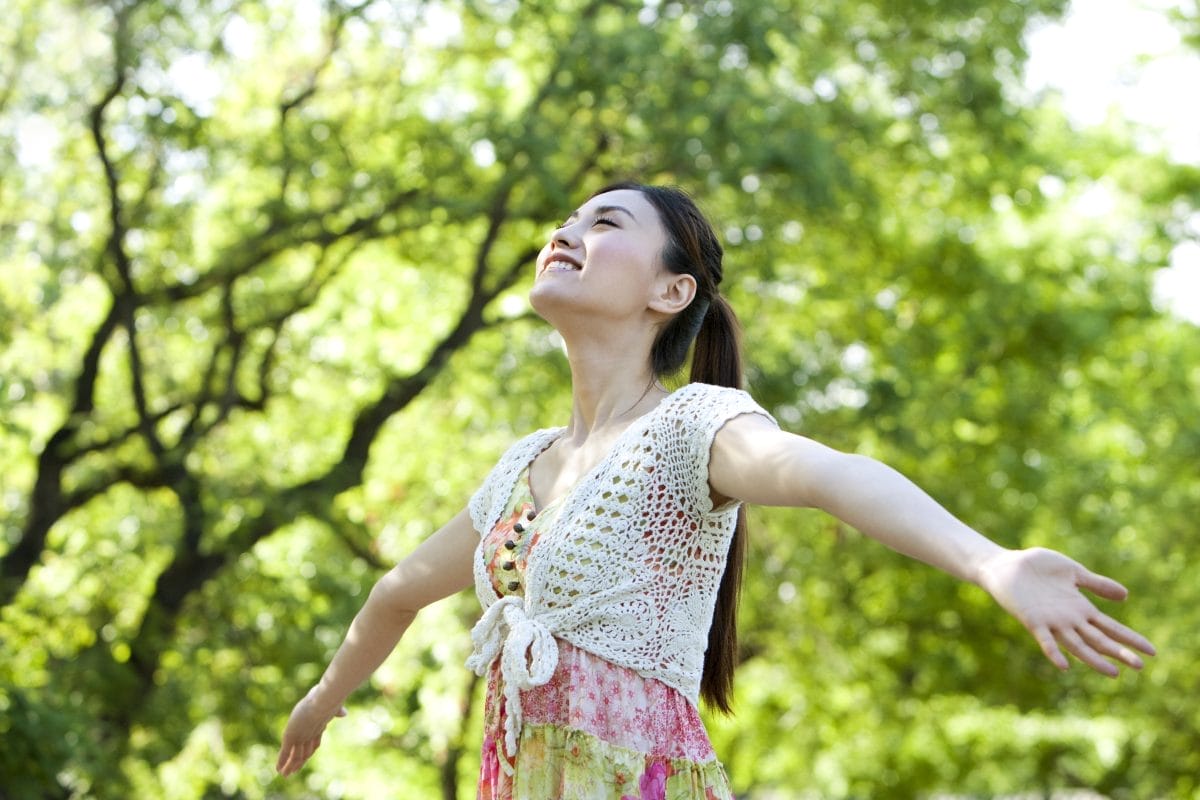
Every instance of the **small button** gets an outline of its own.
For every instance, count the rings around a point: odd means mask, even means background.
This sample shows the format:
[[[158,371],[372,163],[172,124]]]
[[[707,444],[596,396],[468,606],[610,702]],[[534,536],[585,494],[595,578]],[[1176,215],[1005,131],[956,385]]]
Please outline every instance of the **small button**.
[[[536,517],[536,513],[532,508],[526,511],[525,517],[528,521],[532,522]]]
[[[504,547],[509,550],[514,550],[517,545],[516,541],[510,539],[504,542]]]
[[[509,591],[515,591],[519,589],[520,585],[519,581],[513,580],[515,581],[510,581],[507,585]]]
[[[501,565],[504,570],[513,570],[515,567],[515,562],[510,560],[505,562]]]
[[[519,522],[514,524],[513,529],[517,534],[523,533],[526,527]]]

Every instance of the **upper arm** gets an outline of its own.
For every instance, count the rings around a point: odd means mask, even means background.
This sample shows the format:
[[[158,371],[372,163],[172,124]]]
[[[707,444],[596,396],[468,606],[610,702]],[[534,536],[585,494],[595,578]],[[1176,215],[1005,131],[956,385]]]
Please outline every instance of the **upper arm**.
[[[715,436],[710,453],[709,472],[710,486],[715,495],[754,504],[777,506],[821,506],[822,475],[844,454],[810,439],[781,430],[770,420],[760,415],[748,414],[731,419]]]
[[[473,525],[467,509],[463,510],[419,545],[378,581],[374,591],[382,593],[389,605],[399,612],[413,613],[434,602],[473,585],[473,560],[480,538]]]

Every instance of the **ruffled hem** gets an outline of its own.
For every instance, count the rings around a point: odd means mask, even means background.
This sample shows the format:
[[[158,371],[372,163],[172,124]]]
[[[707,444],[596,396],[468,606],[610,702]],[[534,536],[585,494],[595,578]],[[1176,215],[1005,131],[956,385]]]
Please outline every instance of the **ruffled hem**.
[[[719,760],[702,762],[653,756],[606,742],[584,731],[555,725],[526,723],[520,736],[518,766],[511,778],[502,771],[494,741],[485,740],[478,800],[677,800],[734,800],[727,777]]]

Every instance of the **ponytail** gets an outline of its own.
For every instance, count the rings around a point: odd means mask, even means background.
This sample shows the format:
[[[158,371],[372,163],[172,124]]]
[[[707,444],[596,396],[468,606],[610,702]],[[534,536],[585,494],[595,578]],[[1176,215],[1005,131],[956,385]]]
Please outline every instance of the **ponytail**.
[[[719,293],[705,304],[707,306],[694,342],[690,378],[690,382],[700,382],[734,388],[742,388],[742,359],[740,343],[740,327],[732,308]]]
[[[701,695],[707,704],[727,714],[732,712],[733,675],[737,664],[737,614],[745,557],[747,537],[746,511],[743,506],[739,511],[715,605],[709,633],[700,690]],[[733,310],[720,294],[715,294],[710,303],[694,343],[690,380],[735,388],[742,387],[742,358],[740,348],[740,328]]]

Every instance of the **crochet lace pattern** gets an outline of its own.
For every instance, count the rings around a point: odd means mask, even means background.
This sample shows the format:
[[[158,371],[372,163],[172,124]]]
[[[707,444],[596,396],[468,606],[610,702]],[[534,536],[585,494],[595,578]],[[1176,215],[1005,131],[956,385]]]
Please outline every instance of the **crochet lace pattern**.
[[[729,419],[750,412],[769,416],[746,392],[694,382],[676,391],[622,432],[607,455],[564,496],[554,527],[542,536],[527,565],[524,596],[498,597],[491,584],[480,549],[474,559],[474,587],[485,612],[471,632],[474,650],[466,664],[480,675],[499,657],[507,710],[505,748],[514,756],[521,726],[520,691],[545,684],[555,672],[558,655],[555,637],[677,689],[693,703],[697,703],[711,617],[737,515],[737,501],[713,509],[708,482],[708,464],[713,437]],[[516,442],[501,458],[467,506],[475,527],[483,537],[497,524],[517,479],[534,458],[564,433],[566,428],[542,429]]]

